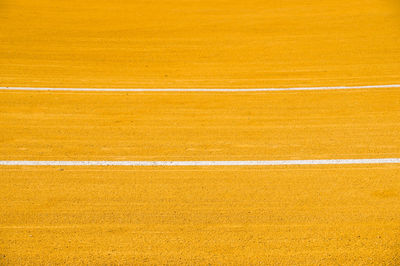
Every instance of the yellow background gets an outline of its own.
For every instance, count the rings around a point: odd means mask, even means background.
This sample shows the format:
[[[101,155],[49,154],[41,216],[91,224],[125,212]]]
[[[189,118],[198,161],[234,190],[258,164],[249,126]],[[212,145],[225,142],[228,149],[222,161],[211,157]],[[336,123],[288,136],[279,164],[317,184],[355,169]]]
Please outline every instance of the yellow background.
[[[0,83],[4,86],[59,87],[249,87],[276,87],[343,85],[363,85],[400,83],[400,2],[393,0],[327,0],[323,1],[309,0],[269,1],[261,0],[234,1],[208,0],[68,0],[3,0],[0,5]]]
[[[293,265],[335,264],[400,264],[400,170],[399,165],[383,165],[240,167],[92,167],[0,166],[0,264],[281,264]],[[330,1],[199,1],[195,0],[143,1],[86,1],[6,0],[0,2],[0,86],[119,88],[242,88],[400,84],[400,4],[393,0]],[[375,89],[254,93],[182,92],[135,93],[113,92],[46,92],[0,91],[0,160],[275,160],[306,159],[400,158],[400,90],[396,88]]]

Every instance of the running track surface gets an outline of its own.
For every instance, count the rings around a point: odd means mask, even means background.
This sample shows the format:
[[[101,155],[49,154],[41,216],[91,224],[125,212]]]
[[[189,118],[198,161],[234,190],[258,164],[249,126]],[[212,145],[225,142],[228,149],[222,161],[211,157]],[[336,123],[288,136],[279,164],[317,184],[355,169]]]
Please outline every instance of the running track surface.
[[[5,0],[0,6],[0,264],[352,264],[400,264],[400,242],[400,89],[393,85],[400,84],[400,5],[394,1],[292,1],[285,3],[274,1],[49,1]],[[34,165],[52,162],[174,162],[273,161],[275,165],[119,165]],[[124,91],[123,89],[228,89],[228,91]],[[71,91],[52,88],[120,89],[120,91]],[[323,158],[329,164],[281,165],[285,162],[318,162]],[[276,88],[285,90],[229,91],[229,89]],[[287,90],[291,88],[310,88],[331,87],[324,90]],[[47,90],[17,90],[16,88],[43,88]]]

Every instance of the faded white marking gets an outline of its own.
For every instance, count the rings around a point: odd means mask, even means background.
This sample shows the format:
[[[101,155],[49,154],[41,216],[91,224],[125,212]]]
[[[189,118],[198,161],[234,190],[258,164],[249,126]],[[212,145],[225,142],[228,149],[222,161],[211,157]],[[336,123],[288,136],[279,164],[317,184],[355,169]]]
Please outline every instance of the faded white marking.
[[[125,89],[121,88],[57,88],[46,88],[24,87],[0,87],[0,90],[32,91],[65,91],[94,92],[98,91],[105,92],[252,92],[275,91],[295,91],[318,90],[339,90],[360,89],[383,88],[400,88],[400,84],[393,84],[389,85],[378,85],[356,86],[348,86],[306,87],[278,88],[250,88],[246,89],[242,88],[237,89],[217,88],[167,88],[163,89],[157,88],[129,88]]]
[[[381,158],[379,159],[335,159],[313,160],[290,160],[250,161],[10,161],[4,160],[0,161],[0,165],[6,166],[269,166],[292,165],[330,165],[353,164],[394,164],[400,163],[400,158]]]

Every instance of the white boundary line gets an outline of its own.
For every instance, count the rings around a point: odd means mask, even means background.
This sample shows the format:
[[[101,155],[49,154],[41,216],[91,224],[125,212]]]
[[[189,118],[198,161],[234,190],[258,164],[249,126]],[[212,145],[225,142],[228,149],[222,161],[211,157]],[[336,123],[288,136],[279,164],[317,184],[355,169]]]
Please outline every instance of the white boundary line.
[[[336,159],[314,160],[284,160],[262,161],[10,161],[4,160],[0,162],[0,166],[271,166],[294,165],[332,165],[355,164],[395,164],[400,163],[400,158],[382,158],[378,159]]]
[[[142,88],[126,89],[108,88],[110,89],[102,88],[45,88],[23,87],[0,87],[0,91],[2,90],[31,91],[73,91],[86,92],[84,91],[93,92],[99,91],[106,92],[252,92],[275,91],[295,91],[318,90],[337,90],[360,89],[383,88],[400,88],[400,84],[393,84],[391,85],[379,85],[357,86],[343,86],[321,87],[303,87],[281,88],[251,88],[245,89],[241,88],[237,89],[211,88],[167,88],[163,89],[157,88]]]

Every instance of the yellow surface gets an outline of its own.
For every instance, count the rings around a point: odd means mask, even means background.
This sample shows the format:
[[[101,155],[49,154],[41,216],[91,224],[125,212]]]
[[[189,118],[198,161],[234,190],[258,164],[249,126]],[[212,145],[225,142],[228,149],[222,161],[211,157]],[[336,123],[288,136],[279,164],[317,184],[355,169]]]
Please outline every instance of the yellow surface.
[[[252,160],[362,158],[400,158],[400,89],[391,89],[256,93],[108,93],[22,92],[0,92],[1,114],[0,122],[1,132],[0,153],[3,160],[211,160]]]
[[[348,165],[344,166],[257,167],[0,167],[0,264],[217,264],[383,264],[400,265],[400,165]],[[226,87],[231,88],[400,84],[400,5],[395,0],[327,1],[105,1],[4,0],[0,2],[0,86],[61,87]],[[386,89],[257,93],[210,93],[34,92],[0,91],[0,160],[260,160],[370,158],[400,158],[400,89]]]
[[[363,264],[396,265],[400,264],[400,199],[400,167],[396,165],[374,166],[274,167],[176,167],[172,168],[114,167],[3,167],[0,182],[0,200],[3,214],[0,218],[0,244],[1,262],[13,264],[35,263],[40,264],[144,264],[252,264],[359,265]]]
[[[287,1],[269,0],[120,0],[116,1],[104,0],[1,0],[0,5],[0,84],[4,86],[97,87],[269,87],[379,84],[400,83],[400,3],[396,0],[291,0]]]
[[[396,165],[366,165],[362,166],[280,167],[19,167],[1,167],[0,198],[2,214],[0,221],[0,261],[16,265],[22,263],[144,263],[218,263],[249,264],[262,263],[311,264],[399,263],[400,245],[400,167]],[[371,158],[400,157],[400,91],[396,89],[259,93],[82,93],[48,92],[1,92],[1,136],[0,151],[3,160],[218,160],[345,158]]]

